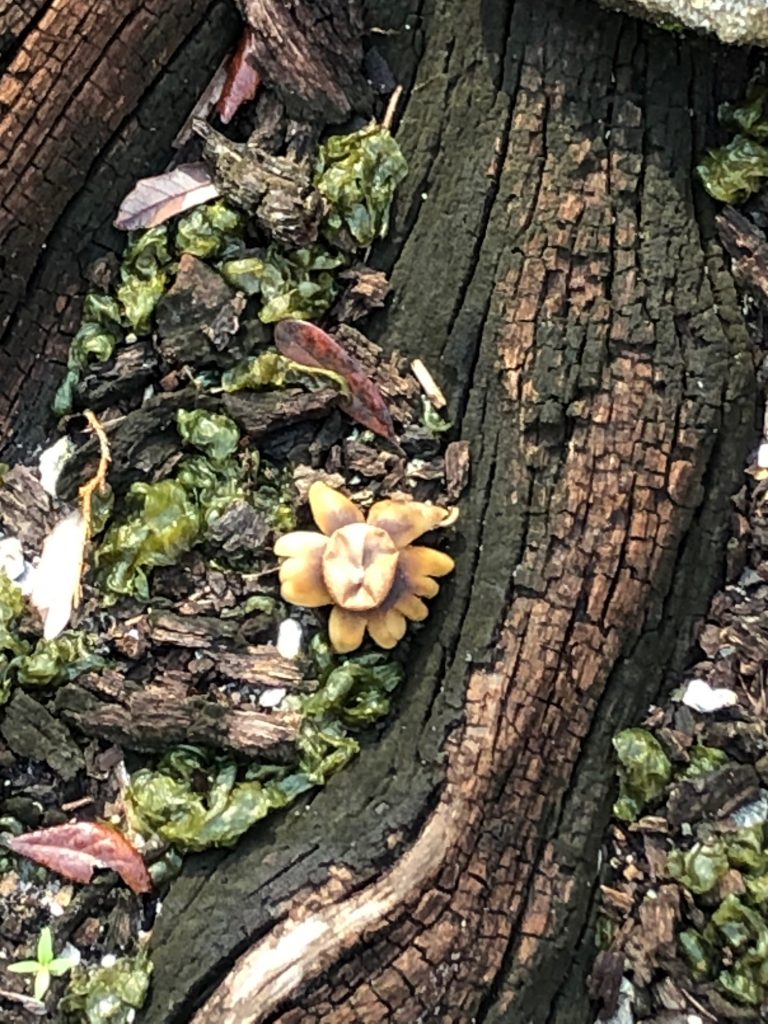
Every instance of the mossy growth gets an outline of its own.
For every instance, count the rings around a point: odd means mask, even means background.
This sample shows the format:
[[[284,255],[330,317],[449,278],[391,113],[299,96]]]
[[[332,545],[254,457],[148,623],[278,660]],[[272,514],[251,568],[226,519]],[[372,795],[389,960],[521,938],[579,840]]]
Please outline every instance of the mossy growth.
[[[228,846],[270,812],[287,807],[300,795],[326,782],[330,775],[344,767],[360,748],[351,730],[371,724],[389,712],[391,694],[402,680],[402,669],[383,654],[371,654],[342,660],[335,657],[326,639],[316,635],[311,644],[311,656],[321,686],[311,695],[287,699],[285,707],[303,716],[294,763],[283,765],[254,762],[239,764],[233,757],[219,756],[187,744],[168,752],[155,767],[136,770],[126,794],[126,806],[132,827],[148,838],[154,835],[181,851],[198,851],[214,846]]]
[[[13,685],[36,686],[56,685],[74,679],[83,672],[102,667],[106,663],[98,637],[74,630],[65,631],[54,639],[34,639],[22,630],[22,616],[26,607],[22,590],[0,569],[0,705],[9,699]]]
[[[768,101],[768,87],[752,84],[748,90],[744,102],[740,104],[722,104],[718,115],[725,126],[736,133],[726,145],[708,152],[696,169],[698,175],[708,193],[716,199],[725,203],[742,203],[758,190],[768,174]]]
[[[319,147],[314,174],[316,187],[325,200],[324,242],[292,250],[264,236],[245,214],[220,199],[200,206],[165,224],[130,234],[111,293],[94,291],[85,297],[80,326],[70,346],[67,373],[55,396],[53,408],[56,415],[66,415],[75,408],[77,384],[90,365],[109,361],[128,333],[140,337],[153,334],[155,306],[172,284],[182,256],[187,253],[208,262],[234,288],[257,300],[257,316],[267,325],[283,319],[315,319],[330,309],[339,291],[334,272],[348,266],[350,254],[387,234],[394,192],[407,173],[407,162],[388,130],[374,123],[355,133],[332,136]]]

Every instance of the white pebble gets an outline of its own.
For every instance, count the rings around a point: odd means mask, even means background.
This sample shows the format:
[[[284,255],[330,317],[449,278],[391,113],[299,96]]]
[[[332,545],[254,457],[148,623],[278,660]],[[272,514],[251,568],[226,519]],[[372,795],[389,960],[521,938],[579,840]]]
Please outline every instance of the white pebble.
[[[696,678],[689,682],[681,699],[686,706],[702,713],[711,713],[726,707],[734,706],[737,702],[737,695],[734,691],[724,688],[713,688],[704,679]]]
[[[279,705],[286,695],[287,691],[285,688],[272,688],[264,691],[260,694],[258,702],[260,707],[268,708],[272,708]]]
[[[294,659],[298,657],[301,652],[302,642],[302,627],[296,620],[288,619],[280,623],[276,646],[279,654],[286,659]]]

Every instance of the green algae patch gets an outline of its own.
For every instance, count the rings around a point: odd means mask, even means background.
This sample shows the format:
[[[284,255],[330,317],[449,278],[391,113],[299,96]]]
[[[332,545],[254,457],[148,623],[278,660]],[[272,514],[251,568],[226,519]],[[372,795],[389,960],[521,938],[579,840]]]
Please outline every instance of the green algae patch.
[[[186,488],[176,480],[167,479],[154,483],[137,482],[131,485],[125,499],[126,517],[110,526],[102,543],[97,550],[95,558],[99,581],[104,589],[107,600],[113,602],[119,595],[131,595],[146,600],[149,596],[148,571],[157,566],[171,565],[197,541],[200,531],[200,516],[197,504],[190,496]]]
[[[40,639],[31,653],[19,657],[12,663],[18,682],[23,685],[35,685],[39,686],[63,683],[74,679],[84,672],[103,668],[106,664],[106,660],[100,652],[101,644],[97,636],[73,630],[69,630],[50,640]]]
[[[110,360],[123,335],[121,324],[121,308],[116,299],[104,293],[89,293],[84,300],[81,324],[70,344],[67,365],[67,373],[54,398],[53,409],[57,415],[65,415],[71,411],[75,389],[83,373],[91,363],[105,363]]]
[[[312,367],[297,363],[272,350],[268,350],[257,355],[246,358],[222,374],[221,385],[225,392],[232,393],[242,390],[280,389],[295,384],[301,384],[308,388],[325,386],[331,384],[339,389],[340,393],[347,395],[351,392],[347,382],[341,373],[320,367]]]
[[[110,966],[74,967],[68,987],[58,1007],[66,1024],[131,1024],[138,1010],[144,1005],[149,989],[152,965],[147,953],[142,950],[134,956],[120,958]]]
[[[670,876],[679,881],[694,893],[701,894],[710,892],[730,868],[724,844],[718,840],[708,843],[697,843],[688,851],[674,850],[668,855],[667,866]]]
[[[200,851],[210,847],[229,846],[272,811],[287,807],[300,795],[317,786],[324,785],[332,774],[342,769],[359,751],[359,743],[349,730],[370,725],[390,711],[390,696],[402,679],[402,668],[384,654],[372,654],[342,659],[331,653],[327,640],[316,635],[311,644],[311,653],[321,684],[313,695],[288,698],[285,708],[302,716],[293,763],[282,765],[254,762],[241,767],[232,757],[218,756],[195,746],[181,746],[166,754],[154,769],[145,768],[134,773],[125,797],[131,826],[144,836],[157,836],[182,851]]]
[[[217,201],[209,205],[201,206],[180,217],[176,226],[174,247],[178,255],[186,253],[205,259],[218,255],[225,249],[235,247],[241,243],[244,230],[244,216],[221,201]]]
[[[689,762],[681,777],[687,779],[695,778],[709,773],[726,764],[728,760],[727,754],[718,748],[696,745],[689,753]]]
[[[24,609],[24,599],[21,589],[10,579],[5,571],[0,570],[0,705],[6,702],[10,696],[13,679],[11,669],[15,659],[28,653],[29,645],[18,636],[18,621]]]
[[[748,91],[745,101],[740,105],[723,104],[718,112],[722,123],[737,133],[726,145],[709,151],[695,170],[708,193],[720,202],[737,204],[743,202],[760,189],[763,181],[768,175],[768,148],[763,143],[768,141],[768,111],[766,107],[768,88],[753,85]]]
[[[354,133],[330,137],[319,149],[315,175],[315,185],[325,200],[328,208],[323,223],[323,232],[331,243],[345,250],[369,246],[378,238],[383,238],[388,233],[391,206],[396,188],[406,176],[408,168],[399,146],[386,128],[374,123]]]
[[[223,461],[236,452],[240,439],[240,431],[235,422],[225,415],[212,413],[201,410],[178,410],[177,415],[177,428],[182,439],[187,443],[199,449],[216,462]]]
[[[354,727],[370,724],[388,713],[390,709],[390,696],[403,680],[402,668],[384,654],[375,653],[352,656],[341,660],[334,657],[327,642],[317,636],[313,642],[313,654],[320,673],[321,687],[302,702],[302,710],[307,717],[315,719],[335,713],[344,725]]]
[[[613,744],[620,766],[618,770],[620,789],[619,797],[614,806],[615,815],[625,821],[635,820],[648,804],[659,798],[672,777],[671,763],[659,743],[651,733],[643,728],[625,729],[614,737]]]
[[[220,264],[219,269],[226,282],[249,296],[259,295],[261,303],[258,315],[263,323],[273,323],[286,318],[312,319],[321,315],[330,308],[338,292],[332,271],[345,263],[344,257],[330,253],[321,246],[299,249],[289,253],[272,243],[265,252],[254,255],[241,254]]]
[[[169,250],[167,227],[163,225],[143,232],[134,237],[125,251],[120,271],[121,283],[117,290],[117,298],[122,307],[124,316],[128,323],[139,335],[146,334],[151,330],[153,310],[167,288],[171,271],[171,255]]]
[[[260,766],[252,771],[251,777],[238,780],[238,766],[233,759],[212,756],[197,748],[184,745],[165,755],[155,770],[142,769],[133,774],[126,796],[129,819],[136,830],[147,836],[156,835],[183,851],[200,851],[210,847],[229,846],[271,811],[285,807],[313,785],[308,777],[277,766]]]

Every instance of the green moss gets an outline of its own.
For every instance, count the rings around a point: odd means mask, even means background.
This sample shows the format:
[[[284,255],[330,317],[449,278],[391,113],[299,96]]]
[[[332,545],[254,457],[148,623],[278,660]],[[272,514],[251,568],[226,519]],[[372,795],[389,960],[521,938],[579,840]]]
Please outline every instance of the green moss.
[[[768,139],[768,112],[766,106],[768,91],[764,86],[752,85],[748,91],[744,102],[737,105],[723,104],[719,112],[722,122],[737,133],[726,145],[708,152],[696,169],[698,175],[709,194],[719,201],[729,203],[740,203],[759,190],[763,181],[768,175],[768,147],[762,144]]]
[[[183,440],[201,450],[214,461],[219,462],[226,460],[237,450],[240,438],[239,428],[229,417],[199,409],[190,411],[182,410],[177,411],[177,428]]]
[[[175,237],[175,249],[178,254],[188,253],[200,258],[211,258],[229,247],[234,247],[241,243],[244,230],[244,220],[241,214],[222,202],[218,201],[194,209],[180,218],[177,223]]]
[[[102,543],[96,551],[95,560],[99,582],[111,600],[120,595],[133,595],[146,600],[149,596],[148,571],[154,567],[172,564],[197,541],[200,533],[200,512],[197,504],[182,484],[174,480],[163,480],[153,484],[138,482],[133,484],[126,495],[123,518],[110,526]]]
[[[317,318],[330,308],[338,292],[331,271],[345,263],[343,256],[329,254],[321,245],[286,253],[273,243],[264,253],[253,255],[242,255],[222,263],[219,268],[224,278],[229,284],[250,296],[259,294],[261,301],[258,317],[265,323],[272,323],[286,318],[309,319]]]
[[[73,969],[67,990],[60,1002],[58,1008],[67,1024],[132,1024],[136,1011],[142,1007],[148,994],[152,965],[144,950],[134,956],[120,958],[111,966],[77,967]]]
[[[388,231],[391,203],[398,184],[406,177],[408,167],[399,147],[387,129],[374,123],[352,134],[332,136],[320,147],[316,167],[315,184],[326,201],[328,209],[323,224],[324,233],[331,243],[347,250],[371,245],[377,237],[383,238]]]
[[[672,775],[672,768],[669,760],[655,737],[647,731],[639,728],[623,730],[613,738],[613,743],[620,765],[618,771],[620,786],[619,798],[614,806],[615,815],[624,820],[635,820],[646,806],[661,796]]]

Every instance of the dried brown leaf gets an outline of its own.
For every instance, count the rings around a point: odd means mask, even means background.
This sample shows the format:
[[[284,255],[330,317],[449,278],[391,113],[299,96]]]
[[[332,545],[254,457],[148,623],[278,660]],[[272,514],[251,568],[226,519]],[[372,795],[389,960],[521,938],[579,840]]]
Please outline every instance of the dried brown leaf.
[[[129,841],[116,829],[106,824],[90,822],[75,822],[23,834],[8,840],[8,847],[16,853],[35,861],[73,881],[89,883],[95,868],[106,868],[116,871],[127,885],[136,893],[149,892],[153,885],[141,855]]]
[[[217,111],[222,122],[227,125],[233,118],[242,104],[254,99],[261,83],[261,76],[250,61],[254,52],[254,34],[251,28],[246,28],[228,66],[226,79],[217,104]]]
[[[379,389],[367,373],[363,365],[332,337],[315,325],[305,321],[287,319],[280,322],[275,327],[274,338],[276,347],[282,355],[300,364],[331,370],[344,376],[351,394],[340,399],[340,405],[351,418],[380,435],[390,440],[396,440],[391,414]]]
[[[217,197],[219,193],[208,167],[202,162],[180,165],[172,171],[139,180],[133,189],[124,199],[113,225],[122,230],[133,230],[154,227],[180,213]]]

